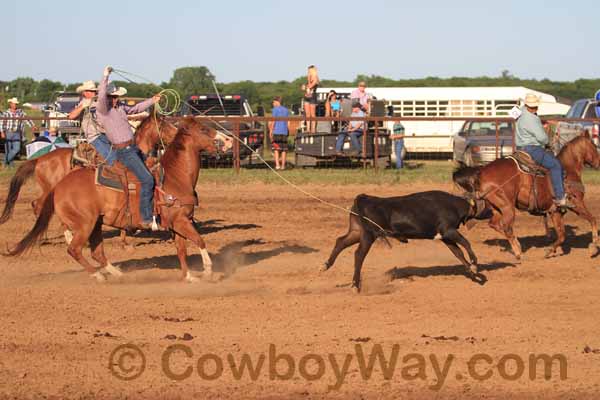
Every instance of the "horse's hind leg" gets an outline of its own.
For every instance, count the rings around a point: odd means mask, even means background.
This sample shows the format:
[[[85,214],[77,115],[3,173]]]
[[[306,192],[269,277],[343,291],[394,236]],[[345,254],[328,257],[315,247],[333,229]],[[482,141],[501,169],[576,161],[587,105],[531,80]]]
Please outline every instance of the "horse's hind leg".
[[[123,275],[121,270],[117,267],[113,265],[108,261],[104,252],[102,232],[102,220],[103,219],[99,218],[90,236],[89,241],[91,252],[92,258],[98,262],[103,271],[118,277]]]
[[[361,227],[355,216],[351,215],[350,219],[350,223],[349,230],[346,234],[337,238],[336,243],[328,259],[323,266],[321,270],[325,271],[332,267],[339,254],[348,247],[360,242],[361,232]]]
[[[487,196],[490,203],[498,205],[498,209],[494,209],[492,218],[489,223],[492,228],[504,234],[510,245],[517,260],[520,260],[522,255],[522,249],[518,240],[514,234],[513,227],[515,219],[514,201],[510,202],[499,190]]]
[[[74,232],[73,239],[69,245],[67,251],[78,263],[84,267],[87,272],[99,282],[103,282],[106,280],[104,276],[84,258],[82,251],[85,243],[89,240],[94,227],[91,223],[80,226]]]

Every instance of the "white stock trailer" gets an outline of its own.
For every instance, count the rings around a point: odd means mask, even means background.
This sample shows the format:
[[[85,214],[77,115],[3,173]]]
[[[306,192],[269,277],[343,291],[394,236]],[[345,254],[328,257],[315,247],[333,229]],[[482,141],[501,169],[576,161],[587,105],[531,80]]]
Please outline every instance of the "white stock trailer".
[[[387,106],[393,107],[393,117],[422,117],[431,119],[424,121],[402,121],[405,128],[405,148],[410,153],[419,153],[423,155],[427,153],[451,155],[453,147],[453,136],[460,130],[466,119],[478,117],[507,117],[510,110],[515,106],[520,106],[527,93],[534,93],[541,98],[539,115],[565,115],[570,106],[558,102],[554,96],[520,86],[518,87],[367,87],[367,93],[379,100],[385,100]],[[324,87],[317,90],[319,98],[324,98],[331,89],[340,94],[348,94],[356,88],[349,87]],[[464,118],[464,120],[451,121],[435,120],[443,117]],[[387,127],[391,130],[393,122]]]

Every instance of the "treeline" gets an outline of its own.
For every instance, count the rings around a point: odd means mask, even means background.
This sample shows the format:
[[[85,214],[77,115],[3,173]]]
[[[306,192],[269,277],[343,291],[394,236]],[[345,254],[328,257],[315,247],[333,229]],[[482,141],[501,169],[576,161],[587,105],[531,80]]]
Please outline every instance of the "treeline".
[[[368,86],[377,87],[432,87],[473,86],[523,86],[554,95],[562,101],[573,101],[580,98],[592,97],[600,87],[600,79],[579,79],[573,82],[527,79],[522,79],[512,76],[507,70],[497,77],[460,77],[444,78],[430,77],[419,79],[405,79],[397,80],[374,75],[359,75],[352,81],[322,80],[322,86],[356,86],[359,81],[366,81]],[[117,73],[112,77],[118,85],[125,86],[128,90],[128,97],[149,97],[162,88],[171,88],[177,90],[184,98],[193,94],[214,93],[212,81],[217,78],[205,67],[200,67],[184,67],[175,70],[170,80],[159,85],[141,82],[139,78],[132,76],[120,77]],[[246,96],[253,108],[261,104],[269,110],[273,96],[282,96],[284,104],[290,105],[299,102],[301,96],[300,85],[305,82],[305,77],[300,77],[292,81],[264,82],[243,81],[228,83],[217,83],[217,87],[221,94],[240,94]],[[80,83],[63,83],[46,79],[39,81],[29,78],[18,78],[8,82],[0,82],[0,100],[3,107],[7,98],[17,96],[23,102],[48,102],[52,100],[56,91],[62,90],[73,91]]]

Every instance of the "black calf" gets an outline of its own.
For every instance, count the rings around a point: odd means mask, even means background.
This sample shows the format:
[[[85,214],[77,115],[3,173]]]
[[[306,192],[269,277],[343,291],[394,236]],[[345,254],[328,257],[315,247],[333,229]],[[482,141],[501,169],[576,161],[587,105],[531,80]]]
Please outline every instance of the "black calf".
[[[440,238],[465,267],[467,274],[473,278],[477,275],[477,259],[469,243],[458,231],[459,227],[470,219],[487,217],[478,211],[476,206],[463,198],[440,191],[428,191],[400,197],[384,198],[375,197],[362,194],[356,197],[350,216],[349,230],[347,234],[338,238],[330,256],[324,266],[325,270],[332,267],[339,253],[346,248],[359,242],[359,246],[355,253],[355,265],[352,286],[360,291],[361,280],[360,275],[363,262],[373,243],[379,237],[385,238],[391,237],[403,242],[409,239],[429,239]],[[468,253],[470,261],[466,260],[462,251],[458,245],[462,246]]]

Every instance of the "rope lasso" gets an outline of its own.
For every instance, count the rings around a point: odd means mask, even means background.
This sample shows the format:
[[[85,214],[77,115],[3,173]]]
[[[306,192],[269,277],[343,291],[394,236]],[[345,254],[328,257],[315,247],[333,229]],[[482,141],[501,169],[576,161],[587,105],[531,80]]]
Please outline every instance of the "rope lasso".
[[[277,171],[256,151],[220,123],[184,100],[182,102],[178,93],[172,89],[165,89],[157,85],[155,85],[161,89],[161,97],[163,92],[173,92],[177,93],[178,102],[173,104],[179,105],[182,103],[186,105],[191,109],[198,112],[206,117],[216,126],[245,147],[265,165],[273,173],[285,183],[306,196],[330,207],[352,214],[369,222],[375,226],[386,235],[393,234],[393,232],[386,230],[373,220],[363,215],[361,215],[349,209],[322,199],[315,195],[301,188],[282,175]],[[125,76],[125,74],[138,78],[151,84],[155,84],[153,82],[143,77],[126,71],[113,68],[113,71],[131,83],[136,83]],[[175,113],[172,110],[169,115]]]

